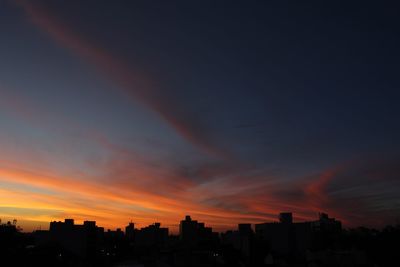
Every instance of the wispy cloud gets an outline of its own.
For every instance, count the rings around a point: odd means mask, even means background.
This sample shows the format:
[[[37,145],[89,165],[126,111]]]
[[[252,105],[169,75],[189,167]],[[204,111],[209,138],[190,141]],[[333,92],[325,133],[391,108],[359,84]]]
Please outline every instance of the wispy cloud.
[[[229,157],[229,153],[224,149],[214,144],[211,139],[207,136],[206,130],[201,121],[192,116],[189,111],[184,109],[182,104],[168,92],[158,83],[138,68],[128,64],[119,58],[114,56],[104,49],[100,45],[81,35],[74,29],[70,27],[55,14],[38,1],[33,2],[31,1],[20,0],[15,1],[25,10],[32,22],[56,41],[63,46],[69,49],[92,64],[101,73],[116,83],[127,94],[147,107],[154,112],[180,135],[186,140],[202,151],[214,156],[221,157]]]
[[[400,211],[400,207],[398,204],[399,187],[400,163],[399,159],[393,156],[389,156],[378,159],[369,158],[361,160],[354,160],[327,170],[304,185],[304,199],[309,203],[308,206],[321,210],[326,210],[340,218],[348,225],[366,225],[378,226],[396,219]]]

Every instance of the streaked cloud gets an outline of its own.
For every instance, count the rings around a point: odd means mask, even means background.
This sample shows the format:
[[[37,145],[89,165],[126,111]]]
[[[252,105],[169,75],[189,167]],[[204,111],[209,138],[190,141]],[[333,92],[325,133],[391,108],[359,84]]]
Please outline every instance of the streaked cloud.
[[[144,105],[157,114],[165,122],[187,141],[207,154],[223,158],[230,157],[230,154],[224,149],[215,144],[207,135],[206,131],[201,121],[196,119],[195,115],[190,115],[190,111],[183,108],[182,104],[168,92],[154,79],[139,69],[114,56],[98,44],[88,38],[81,35],[74,29],[68,27],[66,22],[61,20],[47,8],[40,2],[34,2],[21,0],[15,2],[22,7],[33,23],[50,36],[61,45],[69,49],[92,64],[98,71],[116,83],[126,94]]]

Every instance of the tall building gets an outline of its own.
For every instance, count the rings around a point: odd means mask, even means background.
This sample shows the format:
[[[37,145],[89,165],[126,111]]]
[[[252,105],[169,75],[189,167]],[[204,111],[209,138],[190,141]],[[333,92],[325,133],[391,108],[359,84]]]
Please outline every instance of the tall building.
[[[132,222],[130,222],[125,228],[125,234],[127,239],[131,241],[134,239],[135,233],[134,223]]]
[[[288,224],[292,224],[293,222],[292,213],[290,212],[284,212],[279,214],[279,222],[281,223]]]
[[[162,228],[160,223],[155,223],[153,224],[148,226],[140,229],[140,230],[135,231],[135,243],[140,246],[162,246],[167,243],[168,235],[168,228]]]
[[[267,223],[257,224],[255,226],[256,235],[262,240],[266,241],[271,251],[276,253],[283,254],[290,254],[293,250],[294,235],[293,234],[293,225],[285,222],[284,223],[278,222],[271,223]]]
[[[205,224],[192,219],[188,214],[183,221],[180,222],[179,233],[180,240],[181,240],[187,245],[198,245],[196,244],[207,242],[213,239],[215,235],[213,234],[212,229],[211,227],[205,227]]]
[[[243,255],[248,256],[250,255],[250,251],[252,246],[254,234],[250,224],[244,223],[240,224],[238,224],[238,230],[236,231],[228,231],[225,233],[221,235],[221,241],[222,243],[232,245],[236,250],[240,251]]]
[[[251,229],[251,224],[243,223],[239,224],[238,223],[238,228],[239,232],[243,235],[244,234],[252,234],[253,232],[252,227]]]
[[[272,251],[281,254],[303,253],[317,242],[320,244],[328,242],[330,237],[341,231],[341,222],[331,217],[324,213],[319,213],[319,219],[315,221],[293,223],[292,213],[284,212],[286,213],[280,213],[279,218],[279,222],[255,224],[256,235],[263,240],[267,242]]]
[[[319,213],[319,220],[313,222],[313,228],[314,226],[315,230],[329,232],[336,232],[341,231],[342,227],[341,222],[337,220],[334,218],[329,217],[328,214],[324,213]]]
[[[50,223],[50,228],[47,235],[42,235],[46,237],[46,241],[52,242],[58,244],[66,250],[70,252],[79,256],[85,257],[89,257],[94,254],[101,244],[103,235],[104,233],[104,229],[96,226],[96,221],[84,221],[83,225],[79,225],[75,224],[73,219],[65,219],[64,222],[58,221],[54,221]]]
[[[185,218],[185,220],[183,220],[180,222],[179,231],[179,236],[182,241],[186,243],[192,243],[197,241],[197,235],[198,223],[196,220],[192,220],[190,216],[188,214]]]

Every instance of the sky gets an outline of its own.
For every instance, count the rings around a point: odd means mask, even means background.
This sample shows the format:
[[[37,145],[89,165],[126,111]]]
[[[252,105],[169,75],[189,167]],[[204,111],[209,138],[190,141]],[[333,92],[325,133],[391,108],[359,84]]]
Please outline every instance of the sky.
[[[50,221],[73,217],[78,223],[84,220],[96,220],[98,225],[113,229],[134,221],[139,228],[158,221],[176,233],[179,222],[188,214],[219,231],[236,228],[237,223],[258,223],[276,221],[278,212],[293,212],[296,221],[315,220],[321,211],[342,221],[345,227],[363,226],[378,227],[400,221],[400,77],[400,30],[399,7],[392,1],[221,1],[100,1],[0,0],[0,218],[4,221],[16,218],[25,231],[47,228]]]

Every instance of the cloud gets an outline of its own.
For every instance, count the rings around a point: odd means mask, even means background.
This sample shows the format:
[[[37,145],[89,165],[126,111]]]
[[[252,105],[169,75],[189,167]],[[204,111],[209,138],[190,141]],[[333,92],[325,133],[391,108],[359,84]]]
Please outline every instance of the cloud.
[[[164,181],[172,183],[170,187],[158,180],[150,173],[138,176],[142,179],[148,179],[151,183],[146,186],[139,186],[135,184],[126,184],[114,181],[109,184],[95,181],[85,176],[65,177],[55,174],[48,174],[42,169],[39,173],[12,166],[3,162],[0,166],[0,182],[12,184],[14,188],[1,186],[0,190],[2,207],[15,207],[21,210],[36,206],[36,210],[44,209],[46,213],[32,215],[32,211],[22,213],[17,217],[26,220],[39,220],[37,221],[60,219],[64,217],[74,217],[78,219],[93,218],[103,225],[117,227],[123,222],[133,218],[141,225],[149,224],[154,220],[159,220],[167,224],[176,224],[187,212],[202,219],[209,219],[208,223],[216,226],[221,225],[232,225],[237,218],[252,220],[255,216],[250,213],[242,213],[222,207],[217,207],[200,203],[201,196],[192,194],[187,195],[183,194],[162,194],[153,190],[154,187],[171,193],[175,180],[168,179]],[[259,214],[257,220],[262,220]],[[127,173],[128,178],[131,173]],[[173,231],[178,230],[174,227]]]
[[[328,169],[317,175],[294,180],[283,179],[278,173],[265,170],[257,170],[255,166],[245,166],[213,165],[198,165],[193,178],[182,175],[178,168],[162,163],[155,164],[137,156],[134,152],[116,145],[103,137],[102,142],[110,153],[108,159],[88,168],[96,168],[96,175],[81,173],[74,175],[57,173],[44,167],[31,168],[7,161],[0,161],[0,183],[15,183],[15,188],[0,186],[0,202],[2,207],[16,207],[23,209],[34,207],[47,210],[46,214],[38,217],[29,212],[20,219],[41,221],[74,217],[78,219],[91,218],[108,227],[116,227],[131,219],[143,226],[158,220],[170,226],[173,232],[178,230],[176,225],[185,214],[191,214],[194,218],[205,221],[218,230],[233,229],[237,222],[257,223],[277,220],[277,213],[284,211],[293,211],[296,220],[315,220],[318,212],[324,211],[343,221],[346,226],[366,225],[379,226],[394,220],[400,209],[398,205],[399,193],[399,162],[397,158],[386,158],[378,160],[352,161]],[[200,182],[196,180],[199,173],[206,178]]]
[[[141,103],[157,114],[165,122],[187,141],[207,154],[220,157],[230,157],[229,153],[225,150],[215,145],[207,135],[204,125],[192,114],[188,110],[184,109],[182,103],[180,103],[161,85],[142,71],[113,56],[107,51],[94,42],[82,36],[71,28],[67,26],[66,22],[61,20],[41,3],[22,0],[18,0],[17,2],[25,11],[33,23],[59,43],[77,54],[92,64],[96,69],[116,83],[128,95]]]
[[[362,225],[381,226],[389,222],[399,218],[400,210],[399,200],[400,198],[400,158],[391,155],[378,158],[379,159],[367,159],[350,161],[342,165],[323,172],[304,187],[304,194],[309,206],[322,211],[327,211],[343,220],[348,225]]]

